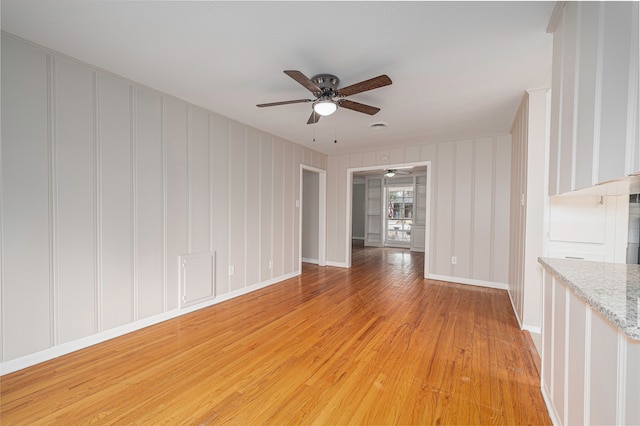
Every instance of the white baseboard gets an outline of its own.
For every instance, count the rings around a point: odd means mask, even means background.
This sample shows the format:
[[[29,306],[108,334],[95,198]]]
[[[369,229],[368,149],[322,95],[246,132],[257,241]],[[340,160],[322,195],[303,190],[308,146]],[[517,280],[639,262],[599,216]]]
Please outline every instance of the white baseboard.
[[[307,263],[315,264],[319,264],[319,260],[317,259],[313,259],[302,257],[301,260],[302,262]]]
[[[341,262],[337,262],[327,261],[326,264],[327,266],[331,266],[344,268],[348,268],[348,265],[345,263]]]
[[[539,326],[535,326],[524,324],[521,328],[528,331],[532,334],[541,334],[541,327]]]
[[[547,390],[545,386],[542,383],[541,388],[541,393],[543,397],[549,416],[553,425],[562,425],[562,423],[559,419],[559,416],[552,401],[552,399]]]
[[[523,321],[519,316],[515,306],[515,304],[510,291],[508,291],[509,299],[520,329],[522,330],[526,330],[533,334],[541,334],[541,326],[537,326],[533,325],[525,324],[521,321]]]
[[[221,295],[198,304],[166,312],[146,318],[121,326],[69,342],[54,346],[38,352],[0,363],[0,376],[14,372],[94,345],[126,334],[156,324],[226,301],[300,275],[300,271],[295,271],[288,274]]]
[[[499,283],[473,279],[448,276],[439,275],[433,274],[429,274],[427,278],[433,280],[445,281],[454,283],[485,287],[504,290],[508,290],[508,285],[505,283]]]
[[[518,323],[519,328],[522,330],[523,330],[523,325],[516,309],[516,306],[512,297],[511,291],[508,288],[508,291],[507,291],[514,315],[515,316]]]

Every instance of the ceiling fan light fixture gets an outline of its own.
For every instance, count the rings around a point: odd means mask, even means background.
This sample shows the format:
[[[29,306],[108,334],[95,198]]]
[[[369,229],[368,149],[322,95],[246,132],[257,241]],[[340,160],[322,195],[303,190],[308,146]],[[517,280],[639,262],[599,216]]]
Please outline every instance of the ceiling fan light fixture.
[[[387,170],[387,171],[384,175],[384,177],[391,178],[389,177],[394,177],[395,175],[395,171],[393,170]]]
[[[317,101],[313,103],[313,110],[318,114],[323,116],[327,116],[333,114],[337,109],[337,104],[333,101],[329,99],[323,99]]]

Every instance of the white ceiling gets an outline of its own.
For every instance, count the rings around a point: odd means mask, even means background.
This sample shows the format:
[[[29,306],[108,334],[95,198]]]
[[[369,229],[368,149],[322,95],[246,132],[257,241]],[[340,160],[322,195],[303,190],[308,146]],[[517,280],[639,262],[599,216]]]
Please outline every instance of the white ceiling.
[[[508,132],[524,90],[550,85],[552,36],[545,31],[554,2],[314,2],[102,1],[2,0],[1,29],[270,133],[313,148],[329,155],[504,133]],[[370,116],[342,108],[313,126],[305,124],[312,110],[308,103],[257,109],[255,104],[312,97],[308,91],[282,72],[287,69],[299,70],[309,77],[323,72],[337,75],[344,86],[386,73],[393,81],[393,85],[354,95],[348,99],[382,108],[376,116]],[[381,120],[389,124],[385,130],[371,130],[368,124]]]

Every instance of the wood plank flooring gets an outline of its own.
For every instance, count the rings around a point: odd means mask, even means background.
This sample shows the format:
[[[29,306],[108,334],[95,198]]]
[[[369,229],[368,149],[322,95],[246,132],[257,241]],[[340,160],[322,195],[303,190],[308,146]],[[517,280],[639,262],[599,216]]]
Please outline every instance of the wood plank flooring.
[[[303,265],[303,275],[249,294],[2,377],[0,419],[2,425],[72,424],[359,424],[551,424],[539,388],[539,378],[524,337],[518,327],[505,291],[421,279],[423,255],[400,249],[355,248],[352,269]]]

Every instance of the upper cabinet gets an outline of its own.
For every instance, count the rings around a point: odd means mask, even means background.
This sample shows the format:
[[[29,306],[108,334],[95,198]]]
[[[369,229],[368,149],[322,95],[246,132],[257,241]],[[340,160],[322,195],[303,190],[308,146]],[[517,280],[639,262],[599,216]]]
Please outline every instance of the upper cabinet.
[[[638,2],[567,2],[558,3],[549,25],[549,31],[553,32],[553,59],[549,181],[549,194],[554,195],[588,187],[634,174],[640,173],[640,160],[638,92],[638,62]]]

